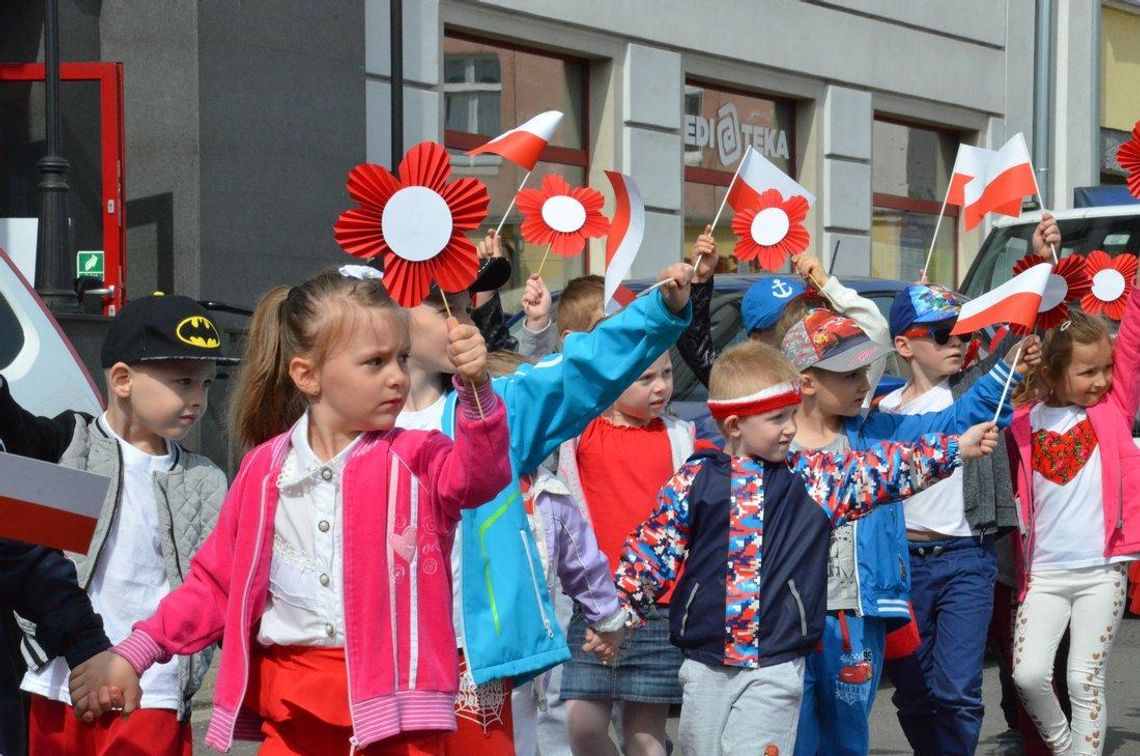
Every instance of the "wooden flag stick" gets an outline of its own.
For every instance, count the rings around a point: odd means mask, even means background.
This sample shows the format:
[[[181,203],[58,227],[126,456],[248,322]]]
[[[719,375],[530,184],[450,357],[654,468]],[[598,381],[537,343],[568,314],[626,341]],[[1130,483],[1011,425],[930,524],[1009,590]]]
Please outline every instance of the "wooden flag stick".
[[[1020,359],[1024,342],[1023,338],[1018,345],[1013,362],[1013,366],[1009,368],[1009,375],[1006,380],[1004,388],[994,416],[993,422],[996,424],[999,418],[1011,385],[1013,374]]]
[[[948,200],[948,196],[950,187],[948,185],[936,222],[934,231],[921,273],[923,281],[929,281],[928,270],[936,242],[938,234]]]
[[[747,159],[749,153],[753,148],[749,144],[744,155],[739,163],[732,179],[729,184],[724,197],[712,222],[710,233],[715,230],[733,187],[739,176],[740,171]]]
[[[516,201],[517,195],[523,188],[532,173],[529,170],[524,176],[511,200],[498,225],[495,232],[495,237],[499,236],[507,218],[514,206]]]
[[[486,418],[481,402],[477,387],[470,383],[480,417],[480,419],[485,420]],[[447,292],[441,289],[440,291],[447,317],[449,321],[453,319],[453,316],[449,306]]]
[[[553,241],[547,247],[545,252],[540,263],[540,265],[536,273],[541,278],[541,273],[551,249]]]
[[[1041,195],[1039,185],[1037,179],[1035,170],[1031,170],[1031,175],[1033,176],[1035,189],[1035,194],[1040,209],[1043,215],[1046,211],[1043,204],[1043,199]],[[1055,246],[1050,242],[1050,248],[1055,266],[1059,261]]]

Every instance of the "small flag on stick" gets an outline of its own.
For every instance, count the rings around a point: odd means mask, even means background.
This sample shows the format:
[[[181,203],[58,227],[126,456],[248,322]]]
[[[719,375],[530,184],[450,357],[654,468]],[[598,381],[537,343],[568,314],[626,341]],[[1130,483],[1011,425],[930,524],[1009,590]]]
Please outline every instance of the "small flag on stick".
[[[625,303],[615,298],[622,281],[628,276],[644,236],[645,222],[644,206],[638,186],[632,177],[615,171],[605,171],[613,188],[616,202],[615,209],[606,243],[604,297],[606,313],[617,309]]]
[[[81,553],[87,552],[111,482],[109,477],[7,453],[0,453],[0,537]]]

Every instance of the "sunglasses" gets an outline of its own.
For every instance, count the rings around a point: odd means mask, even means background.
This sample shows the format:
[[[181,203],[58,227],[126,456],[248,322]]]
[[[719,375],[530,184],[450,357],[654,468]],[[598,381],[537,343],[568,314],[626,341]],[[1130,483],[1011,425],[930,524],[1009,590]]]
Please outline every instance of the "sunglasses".
[[[911,338],[931,338],[938,346],[945,346],[949,341],[952,336],[953,326],[942,326],[938,327],[920,326],[914,326],[903,332],[903,336]],[[963,344],[969,343],[973,339],[975,334],[971,332],[953,334]]]

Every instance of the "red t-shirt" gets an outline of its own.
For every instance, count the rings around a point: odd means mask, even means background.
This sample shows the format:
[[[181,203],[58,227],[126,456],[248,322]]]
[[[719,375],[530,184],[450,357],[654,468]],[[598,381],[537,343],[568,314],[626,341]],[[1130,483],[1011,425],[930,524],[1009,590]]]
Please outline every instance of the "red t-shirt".
[[[663,421],[659,419],[640,427],[615,425],[605,418],[598,418],[590,423],[580,437],[577,456],[580,478],[600,549],[606,555],[612,572],[622,552],[623,545],[634,529],[656,509],[658,493],[674,474],[673,456],[669,437]],[[658,603],[667,604],[671,591]]]

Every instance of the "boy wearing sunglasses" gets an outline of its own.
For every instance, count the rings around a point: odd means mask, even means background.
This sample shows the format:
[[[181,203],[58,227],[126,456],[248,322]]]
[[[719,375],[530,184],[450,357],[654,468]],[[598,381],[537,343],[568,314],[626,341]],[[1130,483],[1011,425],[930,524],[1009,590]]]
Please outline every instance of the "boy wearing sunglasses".
[[[901,725],[915,753],[973,754],[977,746],[984,709],[982,699],[982,668],[997,568],[993,542],[997,531],[1018,525],[1005,450],[1000,444],[994,456],[959,469],[949,478],[904,502],[911,579],[911,599],[921,642],[916,654],[887,662],[886,669],[896,687],[894,699]],[[1004,364],[1014,368],[1017,340],[1007,338],[989,357],[965,374],[960,370],[973,334],[951,335],[961,306],[953,294],[940,286],[915,284],[896,295],[888,321],[898,356],[909,365],[911,377],[905,386],[885,396],[878,405],[880,412],[908,415],[942,411],[957,404],[975,381],[993,368],[1004,353]],[[1040,342],[1035,335],[1027,338],[1016,371],[1022,375],[1040,357]],[[1055,222],[1049,217],[1034,236],[1048,249],[1043,232],[1060,241]]]

